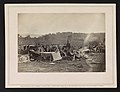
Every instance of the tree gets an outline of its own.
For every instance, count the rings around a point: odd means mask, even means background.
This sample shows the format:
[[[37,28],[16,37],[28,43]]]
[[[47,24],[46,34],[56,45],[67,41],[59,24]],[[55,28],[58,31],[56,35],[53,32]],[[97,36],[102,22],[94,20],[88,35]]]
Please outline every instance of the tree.
[[[31,38],[29,34],[28,36],[25,37],[27,38]]]

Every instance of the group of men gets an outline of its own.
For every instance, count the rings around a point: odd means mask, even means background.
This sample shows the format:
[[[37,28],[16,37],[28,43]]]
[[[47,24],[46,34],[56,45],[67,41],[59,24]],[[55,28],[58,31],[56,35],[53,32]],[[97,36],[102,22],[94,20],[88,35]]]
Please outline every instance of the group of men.
[[[56,44],[52,45],[39,45],[41,44],[34,45],[26,45],[22,48],[25,50],[22,50],[27,52],[25,53],[28,53],[31,61],[32,60],[37,60],[41,59],[44,60],[48,60],[53,61],[63,59],[73,60],[73,61],[77,59],[78,60],[80,60],[82,58],[87,58],[87,57],[82,47],[77,50],[73,48],[72,47],[69,41],[66,41],[68,42],[64,45],[54,45]]]

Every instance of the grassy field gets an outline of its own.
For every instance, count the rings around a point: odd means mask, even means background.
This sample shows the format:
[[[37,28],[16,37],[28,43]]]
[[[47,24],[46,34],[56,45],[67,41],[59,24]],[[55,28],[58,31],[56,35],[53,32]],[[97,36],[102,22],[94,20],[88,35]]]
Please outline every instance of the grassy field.
[[[52,62],[48,61],[32,61],[32,62],[30,61],[26,62],[18,63],[18,72],[104,72],[105,70],[105,55],[102,53],[97,53],[95,54],[89,54],[88,57],[89,57],[88,59],[84,59],[72,61],[64,60],[56,61]]]

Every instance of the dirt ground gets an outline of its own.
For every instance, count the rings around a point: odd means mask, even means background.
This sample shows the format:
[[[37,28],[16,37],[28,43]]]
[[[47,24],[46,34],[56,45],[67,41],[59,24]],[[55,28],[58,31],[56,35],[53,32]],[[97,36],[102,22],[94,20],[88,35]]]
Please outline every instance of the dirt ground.
[[[102,53],[95,53],[93,54],[88,54],[88,59],[84,59],[72,61],[68,60],[61,60],[52,62],[48,61],[30,61],[19,63],[18,64],[18,72],[104,72],[105,70],[105,55]]]

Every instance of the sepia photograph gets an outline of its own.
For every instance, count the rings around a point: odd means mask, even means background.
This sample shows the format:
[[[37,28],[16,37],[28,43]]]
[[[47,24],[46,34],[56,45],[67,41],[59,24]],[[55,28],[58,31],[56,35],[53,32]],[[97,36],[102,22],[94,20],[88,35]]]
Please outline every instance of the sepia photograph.
[[[5,88],[117,88],[117,75],[116,54],[116,4],[5,4]]]
[[[105,14],[103,13],[51,13],[19,13],[18,16],[18,72],[105,72],[105,21]]]

